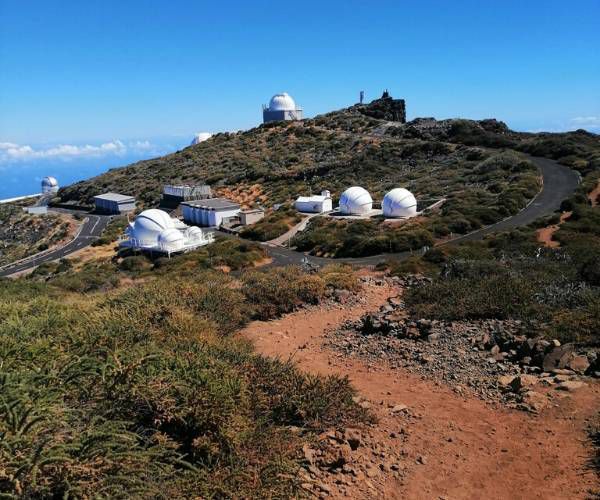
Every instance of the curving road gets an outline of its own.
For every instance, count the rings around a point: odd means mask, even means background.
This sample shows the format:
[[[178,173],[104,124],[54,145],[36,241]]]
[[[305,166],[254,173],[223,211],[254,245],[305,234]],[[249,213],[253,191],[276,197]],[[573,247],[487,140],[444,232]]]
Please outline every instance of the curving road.
[[[487,226],[468,234],[454,238],[443,243],[443,245],[483,239],[488,234],[527,225],[542,217],[550,215],[560,208],[561,203],[574,192],[580,181],[579,174],[573,170],[550,159],[539,157],[527,156],[538,168],[542,176],[542,189],[530,202],[527,206],[518,213],[494,224]],[[289,249],[280,247],[274,248],[269,246],[268,251],[273,261],[272,266],[296,264],[302,264],[306,259],[315,264],[322,265],[334,262],[371,266],[389,258],[404,259],[414,254],[414,252],[408,251],[397,253],[382,254],[366,257],[333,259],[309,256]]]
[[[549,159],[529,156],[528,158],[537,166],[541,173],[543,181],[542,189],[528,205],[518,213],[497,223],[442,243],[445,244],[483,239],[486,234],[527,225],[539,218],[553,213],[559,208],[563,200],[569,197],[576,189],[580,181],[579,174],[569,168]],[[5,277],[32,269],[43,263],[61,259],[89,245],[102,234],[111,217],[61,209],[52,210],[65,213],[78,213],[86,216],[80,230],[74,239],[62,247],[45,253],[35,255],[0,269],[0,277]],[[367,257],[334,259],[309,256],[283,247],[264,245],[273,261],[268,267],[287,265],[298,265],[309,261],[314,264],[323,265],[333,262],[339,262],[359,265],[372,266],[387,258],[404,259],[414,254],[410,251],[376,255]],[[219,233],[230,237],[229,233]]]
[[[31,256],[12,264],[6,266],[0,269],[0,277],[6,277],[29,270],[38,266],[43,263],[61,259],[89,245],[101,235],[111,218],[110,216],[97,215],[60,209],[54,209],[53,211],[65,213],[79,213],[86,216],[84,221],[75,237],[70,242],[59,248]]]

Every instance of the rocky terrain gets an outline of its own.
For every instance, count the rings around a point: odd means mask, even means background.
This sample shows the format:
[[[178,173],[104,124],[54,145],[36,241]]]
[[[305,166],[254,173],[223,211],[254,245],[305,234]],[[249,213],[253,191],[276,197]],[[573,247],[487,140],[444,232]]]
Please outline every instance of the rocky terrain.
[[[20,206],[9,204],[0,205],[0,266],[10,263],[49,248],[66,239],[74,231],[75,225],[70,217],[57,214],[51,214],[40,216],[27,215]]]
[[[584,386],[588,377],[600,377],[600,358],[597,348],[583,349],[571,343],[561,345],[560,341],[528,336],[531,325],[518,320],[445,321],[420,319],[415,321],[408,317],[402,295],[390,297],[377,313],[370,313],[355,321],[347,323],[329,335],[327,346],[346,355],[358,355],[374,362],[386,362],[393,368],[405,368],[422,376],[448,384],[457,392],[469,391],[488,401],[502,401],[514,407],[536,411],[551,404],[553,392],[536,392],[535,387],[552,388],[558,391],[572,391]],[[395,281],[402,287],[417,286],[428,278],[409,276]]]
[[[467,325],[418,324],[403,319],[402,289],[423,282],[423,277],[401,278],[365,275],[361,292],[333,291],[333,301],[309,306],[273,322],[255,322],[242,331],[242,335],[252,341],[258,351],[271,357],[292,359],[302,369],[312,373],[347,375],[359,391],[354,401],[376,418],[360,426],[337,426],[320,433],[302,448],[300,458],[303,469],[299,475],[300,487],[315,498],[547,498],[546,491],[562,491],[557,497],[584,498],[597,485],[593,472],[585,467],[591,449],[585,437],[599,400],[596,380],[582,373],[584,362],[574,351],[553,360],[552,366],[569,366],[543,372],[537,369],[537,359],[490,361],[505,350],[487,340],[500,330],[505,338],[519,339],[522,325],[517,322],[480,322]],[[542,361],[551,362],[558,346],[535,340],[532,350],[546,353]],[[292,430],[304,435],[302,427]]]

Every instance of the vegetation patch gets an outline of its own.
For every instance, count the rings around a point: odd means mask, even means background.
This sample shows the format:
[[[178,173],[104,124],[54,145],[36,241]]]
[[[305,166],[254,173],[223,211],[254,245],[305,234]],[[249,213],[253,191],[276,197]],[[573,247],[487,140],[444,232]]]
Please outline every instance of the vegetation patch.
[[[328,270],[327,278],[306,274],[295,268],[243,274],[240,282],[208,269],[162,275],[165,266],[134,287],[97,294],[90,287],[109,263],[100,263],[92,270],[58,270],[59,262],[50,277],[0,281],[0,451],[0,494],[30,498],[71,497],[188,497],[293,497],[298,495],[297,468],[302,446],[317,433],[332,426],[355,425],[369,417],[353,400],[354,392],[345,378],[303,375],[291,363],[268,359],[254,354],[247,343],[231,335],[253,317],[270,318],[304,304],[319,301],[335,270]],[[106,274],[113,277],[125,272],[149,272],[138,269],[137,256],[122,260],[123,270]],[[224,251],[243,253],[240,247]],[[178,265],[188,264],[189,254]]]

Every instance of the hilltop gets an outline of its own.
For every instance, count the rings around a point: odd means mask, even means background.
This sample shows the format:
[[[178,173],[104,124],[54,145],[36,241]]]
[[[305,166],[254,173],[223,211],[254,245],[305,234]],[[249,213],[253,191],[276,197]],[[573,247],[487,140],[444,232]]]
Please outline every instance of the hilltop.
[[[157,204],[163,184],[182,182],[208,182],[218,191],[233,187],[254,191],[253,200],[268,206],[289,201],[299,194],[326,188],[338,195],[343,188],[356,183],[363,185],[377,196],[393,186],[404,184],[421,197],[433,197],[463,190],[479,182],[479,178],[456,179],[455,167],[464,167],[467,174],[491,154],[486,148],[504,148],[534,153],[550,151],[561,158],[574,154],[580,142],[597,140],[596,136],[582,132],[563,134],[528,134],[513,132],[503,123],[492,119],[479,121],[456,119],[438,121],[432,118],[414,120],[408,123],[396,122],[371,116],[387,116],[380,108],[394,105],[377,100],[367,105],[356,105],[299,122],[278,122],[262,125],[247,131],[217,134],[208,140],[168,155],[122,167],[62,189],[59,194],[64,202],[90,203],[94,195],[111,190],[134,195],[146,206]],[[428,182],[433,174],[439,182]],[[446,183],[459,183],[451,187]]]

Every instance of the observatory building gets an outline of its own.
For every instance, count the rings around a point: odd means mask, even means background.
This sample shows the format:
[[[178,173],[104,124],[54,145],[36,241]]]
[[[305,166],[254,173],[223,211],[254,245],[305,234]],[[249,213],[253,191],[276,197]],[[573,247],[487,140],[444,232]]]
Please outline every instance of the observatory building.
[[[57,180],[53,177],[51,176],[47,176],[42,179],[41,185],[42,189],[42,194],[55,193],[57,193],[59,188]]]
[[[373,201],[371,196],[368,191],[361,187],[357,186],[353,186],[345,190],[340,197],[339,208],[340,212],[345,215],[365,215],[372,212]]]
[[[272,97],[268,106],[263,105],[263,123],[266,123],[274,121],[295,120],[302,120],[302,109],[298,107],[292,97],[284,91],[283,93],[277,94]]]
[[[192,146],[198,144],[207,140],[212,137],[212,133],[206,132],[202,132],[195,134],[193,139],[190,144]]]
[[[393,218],[407,218],[417,216],[417,203],[416,199],[412,193],[406,189],[402,188],[395,188],[388,192],[384,197],[382,204],[383,213],[384,217]]]
[[[177,219],[172,218],[164,211],[157,209],[150,209],[141,212],[127,228],[124,236],[119,243],[120,247],[168,254],[169,256],[173,253],[189,251],[213,242],[214,238],[213,233],[205,234],[199,227],[189,227]]]
[[[208,227],[220,227],[223,223],[225,219],[238,216],[241,210],[240,204],[224,198],[211,198],[203,200],[187,201],[181,204],[183,217],[185,221],[196,225]]]
[[[127,213],[135,210],[135,198],[132,196],[109,192],[100,195],[94,196],[95,210],[96,212],[105,214],[116,215]]]
[[[325,190],[319,195],[303,196],[298,197],[295,203],[295,207],[297,211],[307,213],[323,213],[332,211],[332,200],[330,191]]]

